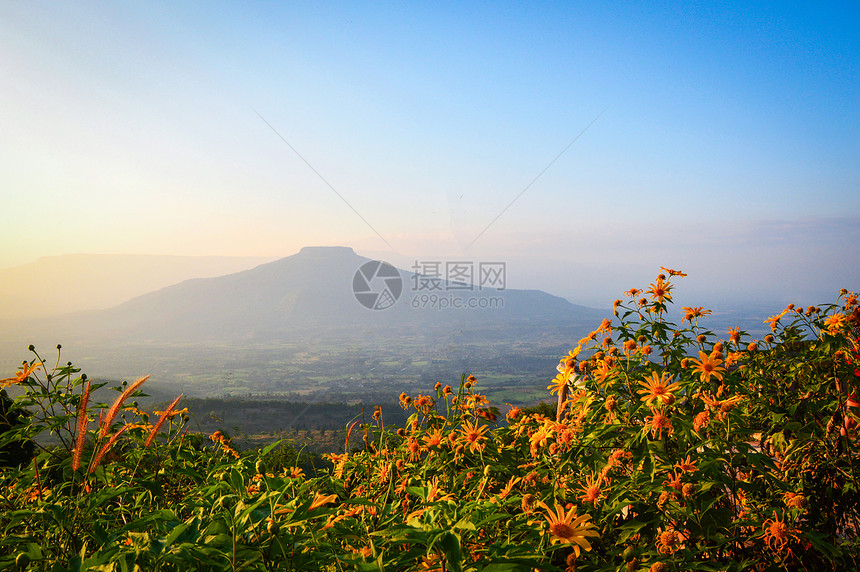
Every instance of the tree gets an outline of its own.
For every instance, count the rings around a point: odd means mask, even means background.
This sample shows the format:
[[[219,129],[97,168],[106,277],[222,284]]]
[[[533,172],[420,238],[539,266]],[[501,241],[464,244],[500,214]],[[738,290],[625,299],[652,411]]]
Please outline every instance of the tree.
[[[0,466],[20,466],[30,461],[33,456],[35,446],[31,439],[15,438],[7,434],[11,431],[21,426],[23,422],[20,418],[20,410],[16,409],[13,402],[5,390],[0,390],[0,444]]]

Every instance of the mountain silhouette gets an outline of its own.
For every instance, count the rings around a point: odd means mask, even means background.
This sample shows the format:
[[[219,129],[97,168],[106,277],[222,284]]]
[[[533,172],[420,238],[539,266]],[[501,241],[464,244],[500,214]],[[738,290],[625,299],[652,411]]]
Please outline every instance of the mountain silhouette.
[[[305,247],[297,254],[239,272],[218,277],[191,279],[132,299],[108,310],[94,311],[50,321],[48,327],[63,335],[64,341],[84,332],[88,341],[109,340],[114,341],[199,342],[295,338],[300,339],[309,335],[342,338],[379,337],[426,334],[442,331],[495,331],[509,329],[512,336],[517,328],[539,328],[549,325],[562,325],[580,330],[594,325],[604,316],[602,311],[576,305],[542,291],[468,287],[464,284],[433,280],[360,256],[348,247]],[[448,308],[438,308],[442,297]]]

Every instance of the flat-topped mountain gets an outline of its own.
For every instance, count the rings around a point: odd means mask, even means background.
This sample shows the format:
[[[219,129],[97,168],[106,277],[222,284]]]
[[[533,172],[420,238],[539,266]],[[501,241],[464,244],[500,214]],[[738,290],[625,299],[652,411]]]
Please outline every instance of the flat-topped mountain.
[[[68,333],[85,330],[88,338],[135,341],[182,341],[191,342],[292,337],[329,332],[344,336],[417,334],[427,330],[450,329],[481,329],[514,326],[566,325],[587,327],[602,317],[601,311],[575,305],[562,298],[539,291],[472,287],[436,280],[435,289],[426,287],[428,281],[410,272],[383,267],[345,247],[306,247],[294,255],[228,275],[188,280],[135,298],[108,310],[90,312],[62,320]],[[379,295],[377,309],[370,309],[375,294]]]

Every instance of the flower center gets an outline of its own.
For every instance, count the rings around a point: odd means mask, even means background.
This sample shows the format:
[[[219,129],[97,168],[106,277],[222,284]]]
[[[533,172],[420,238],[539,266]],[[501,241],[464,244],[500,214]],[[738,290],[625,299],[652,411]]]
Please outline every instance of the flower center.
[[[557,537],[563,539],[568,540],[574,536],[574,529],[567,524],[563,522],[557,522],[550,525],[550,532]]]

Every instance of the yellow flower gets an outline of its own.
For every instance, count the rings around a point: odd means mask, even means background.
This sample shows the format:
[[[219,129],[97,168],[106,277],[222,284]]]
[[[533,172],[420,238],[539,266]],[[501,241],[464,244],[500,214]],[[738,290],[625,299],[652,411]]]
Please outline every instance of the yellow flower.
[[[167,418],[172,418],[181,415],[189,413],[188,407],[178,410],[172,410],[168,412],[156,410],[153,411],[153,415],[157,416],[161,416],[167,413]]]
[[[826,318],[824,322],[827,327],[828,332],[831,334],[835,334],[840,330],[847,320],[847,318],[843,313],[838,313],[833,315]]]
[[[548,439],[553,435],[552,430],[546,423],[529,436],[531,454],[537,455],[537,448],[546,446]]]
[[[579,556],[581,548],[589,552],[592,548],[586,537],[595,537],[599,536],[590,520],[590,515],[576,516],[576,510],[573,506],[567,513],[562,506],[556,503],[554,511],[541,501],[538,505],[547,511],[547,520],[549,527],[549,531],[553,536],[552,543],[560,542],[571,544],[575,553]]]
[[[648,406],[653,401],[659,399],[661,404],[671,405],[675,399],[674,392],[680,389],[680,384],[676,382],[674,383],[669,383],[671,377],[668,377],[666,373],[661,374],[658,378],[657,372],[651,372],[651,381],[640,381],[639,384],[645,388],[637,391],[637,393],[642,395],[641,400],[646,402]]]
[[[314,498],[308,510],[313,510],[331,502],[337,499],[337,494],[325,495],[320,494],[322,493],[316,493]]]
[[[550,390],[550,394],[560,393],[565,386],[567,385],[570,374],[568,370],[567,374],[563,373],[558,373],[550,385],[547,386],[547,389]]]
[[[713,353],[709,355],[700,350],[699,355],[700,360],[692,359],[693,365],[693,369],[701,372],[700,378],[703,383],[707,383],[712,375],[719,380],[723,379],[723,373],[727,370],[721,365],[723,360]]]

